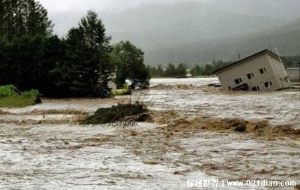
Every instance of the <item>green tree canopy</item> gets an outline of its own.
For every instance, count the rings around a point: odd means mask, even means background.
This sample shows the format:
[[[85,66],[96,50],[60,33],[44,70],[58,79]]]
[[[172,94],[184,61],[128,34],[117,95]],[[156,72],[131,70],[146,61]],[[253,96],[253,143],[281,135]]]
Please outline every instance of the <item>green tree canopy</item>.
[[[48,35],[52,33],[53,24],[48,18],[47,14],[48,14],[46,9],[44,9],[42,5],[34,0],[0,0],[0,36],[6,39],[11,40],[15,37],[19,37],[25,35]]]
[[[98,96],[100,92],[99,79],[104,70],[112,69],[109,63],[109,55],[111,48],[109,44],[110,38],[105,35],[105,28],[101,20],[96,13],[92,11],[88,11],[86,17],[82,18],[77,27],[71,28],[68,33],[64,41],[66,45],[66,52],[67,60],[61,65],[53,73],[57,80],[57,84],[67,91],[69,91],[71,96]]]
[[[12,44],[9,42],[5,40],[0,38],[0,77],[0,85],[4,85],[12,83],[13,79],[13,64],[11,60],[12,60]]]
[[[129,41],[122,41],[114,45],[114,47],[112,55],[115,65],[116,63],[117,69],[117,85],[118,87],[122,87],[125,83],[125,81],[127,78],[131,80],[132,84],[132,87],[137,87],[144,88],[148,87],[150,78],[149,70],[148,69],[144,63],[144,52],[140,49],[135,46]]]
[[[14,84],[18,89],[23,90],[39,89],[40,92],[45,95],[49,95],[49,92],[57,92],[53,88],[53,78],[50,78],[51,71],[55,69],[59,63],[64,61],[65,58],[64,47],[61,40],[56,36],[47,37],[42,35],[37,35],[33,36],[23,36],[18,38],[14,38],[11,42],[0,38],[0,85]]]

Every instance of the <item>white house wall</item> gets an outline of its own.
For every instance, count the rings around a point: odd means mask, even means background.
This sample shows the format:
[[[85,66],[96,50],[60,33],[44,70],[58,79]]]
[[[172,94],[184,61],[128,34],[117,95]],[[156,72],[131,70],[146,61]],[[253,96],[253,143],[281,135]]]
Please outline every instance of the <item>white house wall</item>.
[[[250,90],[255,87],[258,86],[260,90],[276,90],[282,87],[279,83],[279,81],[276,77],[276,72],[275,74],[274,69],[280,73],[282,68],[278,65],[276,63],[273,69],[270,59],[274,63],[279,62],[277,63],[281,64],[278,60],[271,58],[269,55],[265,54],[260,56],[251,58],[251,59],[244,61],[246,62],[236,64],[224,71],[216,74],[218,76],[224,90],[232,89],[244,83],[248,84]],[[239,78],[243,81],[236,85],[235,79],[237,79]],[[253,78],[248,79],[247,74],[250,74],[253,73]],[[271,81],[272,84],[267,86],[266,88],[265,83]],[[265,71],[262,75],[260,72],[259,69],[264,69]]]
[[[269,62],[270,60],[271,65],[273,68],[275,75],[276,73],[277,78],[280,88],[289,88],[290,86],[290,82],[285,68],[284,67],[284,66],[279,60],[274,58],[275,57],[269,56],[268,55]]]
[[[287,73],[291,81],[299,81],[300,76],[298,75],[300,75],[299,72],[299,68],[297,67],[295,68],[287,68]]]

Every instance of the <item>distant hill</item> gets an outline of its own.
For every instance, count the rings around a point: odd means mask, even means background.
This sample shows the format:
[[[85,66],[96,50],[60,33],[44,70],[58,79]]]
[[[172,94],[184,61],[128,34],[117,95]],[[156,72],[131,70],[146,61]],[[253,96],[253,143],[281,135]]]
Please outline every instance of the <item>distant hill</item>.
[[[175,3],[167,5],[142,7],[112,15],[105,15],[103,18],[108,34],[112,36],[113,42],[118,42],[122,40],[129,40],[138,47],[142,48],[145,53],[145,62],[148,64],[166,64],[172,62],[187,62],[192,63],[216,60],[233,60],[238,59],[238,55],[244,57],[267,48],[274,51],[273,47],[277,47],[280,53],[284,55],[293,55],[300,54],[299,49],[298,40],[300,36],[299,17],[299,12],[295,10],[300,6],[300,1],[294,0],[279,1],[273,0],[232,0],[208,0],[206,4],[195,1],[179,1]]]
[[[247,54],[247,52],[252,53],[255,51],[265,49],[269,49],[274,52],[276,47],[280,55],[283,56],[287,56],[300,55],[300,19],[289,24],[274,28],[273,30],[259,32],[250,37],[245,37],[238,40],[232,41],[229,45],[235,47],[230,51],[243,53]]]

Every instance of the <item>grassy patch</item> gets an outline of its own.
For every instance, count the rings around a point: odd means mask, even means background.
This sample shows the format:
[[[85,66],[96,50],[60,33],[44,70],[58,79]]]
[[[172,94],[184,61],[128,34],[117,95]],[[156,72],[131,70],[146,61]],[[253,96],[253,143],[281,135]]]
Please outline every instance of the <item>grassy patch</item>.
[[[36,97],[27,97],[15,95],[11,95],[13,96],[1,97],[0,100],[0,107],[9,107],[7,108],[16,107],[24,107],[32,105],[36,104],[35,103]]]
[[[9,107],[7,108],[16,107],[24,107],[32,105],[34,105],[38,99],[39,93],[37,90],[34,90],[22,92],[18,91],[17,88],[12,85],[7,85],[5,86],[0,86],[0,107]]]

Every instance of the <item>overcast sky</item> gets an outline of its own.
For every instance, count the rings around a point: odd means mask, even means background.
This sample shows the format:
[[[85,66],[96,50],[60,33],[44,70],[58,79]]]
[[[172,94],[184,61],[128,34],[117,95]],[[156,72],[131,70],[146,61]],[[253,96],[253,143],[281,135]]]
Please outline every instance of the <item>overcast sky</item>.
[[[147,6],[151,4],[170,4],[175,3],[181,1],[181,2],[188,1],[196,1],[194,0],[58,0],[60,1],[52,0],[38,0],[48,12],[49,19],[53,21],[54,25],[54,33],[60,36],[65,35],[66,33],[71,27],[76,26],[80,19],[85,16],[88,10],[93,10],[98,13],[101,18],[104,15],[117,13],[131,9],[143,6]],[[206,2],[212,0],[196,0],[199,1]]]
[[[115,12],[124,10],[130,8],[134,8],[140,6],[151,4],[167,4],[180,1],[181,0],[150,0],[152,1],[146,0],[62,0],[58,1],[48,0],[39,0],[42,5],[48,9],[51,14],[65,11],[84,12],[90,9],[94,9],[98,11],[108,11]],[[209,1],[207,0],[199,0],[202,1]],[[186,0],[184,1],[188,1],[190,0]]]
[[[49,18],[54,24],[54,33],[60,36],[64,36],[71,27],[76,27],[81,18],[85,16],[88,10],[94,10],[102,20],[108,32],[112,32],[117,29],[114,23],[110,23],[112,15],[125,11],[132,9],[144,7],[151,5],[168,5],[175,4],[180,2],[181,5],[192,1],[193,2],[201,3],[214,2],[216,6],[222,7],[227,10],[233,10],[237,11],[246,12],[250,11],[250,14],[255,14],[255,12],[260,12],[264,15],[268,10],[269,5],[275,4],[283,1],[281,0],[212,0],[58,0],[38,0],[46,10],[47,9]],[[290,10],[297,5],[293,5],[299,0],[285,0],[284,3],[290,5]],[[285,14],[293,14],[293,12],[299,12],[294,10],[289,12],[287,10]],[[269,4],[261,4],[261,2],[268,2],[272,4]],[[271,13],[276,16],[277,12],[276,12]],[[244,4],[243,8],[239,7]]]
[[[195,60],[196,53],[199,58],[201,51],[204,58],[209,49],[207,45],[214,45],[219,48],[222,53],[226,48],[220,48],[223,41],[227,39],[231,41],[243,39],[246,37],[266,35],[270,34],[279,27],[280,30],[298,26],[300,21],[300,15],[299,10],[300,4],[300,0],[38,0],[47,11],[49,19],[54,23],[53,33],[63,38],[72,27],[77,27],[80,19],[86,16],[88,10],[92,10],[96,12],[106,28],[106,35],[112,37],[111,44],[126,40],[130,41],[145,52],[145,60],[152,63],[157,63],[187,60],[186,56]],[[221,58],[211,56],[206,60],[217,59]],[[185,49],[186,53],[179,54]],[[160,58],[157,52],[162,54]],[[170,50],[168,54],[165,50]],[[218,56],[223,58],[223,54]]]

